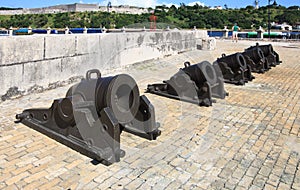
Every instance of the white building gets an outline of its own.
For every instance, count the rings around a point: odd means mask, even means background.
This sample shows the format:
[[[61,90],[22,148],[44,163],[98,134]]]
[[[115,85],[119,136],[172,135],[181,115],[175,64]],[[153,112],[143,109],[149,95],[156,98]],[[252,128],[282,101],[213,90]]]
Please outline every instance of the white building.
[[[271,25],[271,29],[284,30],[289,30],[287,31],[292,30],[292,26],[285,23],[281,24],[272,23]]]
[[[99,5],[97,4],[88,4],[76,3],[74,4],[69,4],[52,6],[40,8],[19,9],[17,10],[6,10],[0,11],[0,15],[6,15],[25,14],[40,14],[57,13],[68,12],[72,12],[99,11]]]
[[[108,10],[107,6],[101,6],[99,10],[103,12],[108,12],[106,11],[119,13],[132,14],[138,14],[149,13],[148,9],[147,8],[131,7],[128,5],[122,5],[118,6],[114,6],[110,7],[109,8]]]

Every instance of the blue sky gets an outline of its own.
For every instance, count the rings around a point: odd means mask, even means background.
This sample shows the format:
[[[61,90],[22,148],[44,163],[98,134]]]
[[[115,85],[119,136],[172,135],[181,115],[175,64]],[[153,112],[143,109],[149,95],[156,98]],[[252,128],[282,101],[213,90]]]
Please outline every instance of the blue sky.
[[[205,0],[196,1],[194,0],[102,0],[98,1],[92,0],[0,0],[0,7],[14,7],[31,8],[42,7],[60,4],[80,3],[98,3],[101,5],[107,5],[108,1],[111,1],[112,5],[117,5],[124,4],[128,5],[146,7],[164,4],[169,5],[174,4],[179,5],[180,3],[184,3],[187,5],[192,5],[197,2],[199,4],[203,4],[207,6],[215,6],[219,5],[224,6],[224,4],[231,8],[236,8],[245,7],[248,5],[253,5],[255,0],[217,0],[219,1]],[[287,7],[295,5],[300,6],[300,0],[277,0],[277,3]],[[262,7],[267,4],[269,0],[259,0]]]

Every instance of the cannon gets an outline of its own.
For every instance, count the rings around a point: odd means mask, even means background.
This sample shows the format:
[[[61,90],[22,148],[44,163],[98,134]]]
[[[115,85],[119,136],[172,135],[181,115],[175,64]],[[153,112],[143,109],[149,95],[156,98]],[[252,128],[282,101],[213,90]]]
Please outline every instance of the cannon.
[[[28,109],[16,115],[17,123],[21,122],[26,125],[91,158],[98,162],[107,165],[117,162],[125,155],[125,151],[120,149],[120,135],[123,130],[128,132],[150,140],[154,140],[160,135],[159,124],[155,122],[155,116],[154,107],[144,95],[140,97],[138,88],[134,79],[130,75],[123,74],[107,77],[101,77],[100,70],[89,70],[83,80],[69,89],[66,94],[66,98],[55,99],[50,108]]]
[[[170,79],[157,84],[149,84],[147,88],[146,92],[151,93],[162,96],[188,102],[196,104],[200,106],[211,106],[214,101],[213,97],[223,99],[229,94],[224,90],[224,85],[223,78],[218,76],[213,67],[209,62],[205,61],[197,64],[191,65],[189,61],[184,63],[184,68],[182,68],[174,75]]]
[[[246,49],[247,50],[249,50],[257,48],[257,47],[261,49],[265,57],[268,61],[269,65],[274,67],[279,64],[283,62],[279,60],[279,55],[278,53],[274,51],[273,46],[271,44],[265,45],[259,45],[259,43],[255,43],[257,44],[254,46],[252,46]]]
[[[251,71],[254,72],[259,73],[263,73],[271,68],[269,63],[267,59],[266,60],[263,51],[258,47],[254,47],[256,48],[247,49],[242,53],[245,59],[247,65],[248,65],[251,67]]]
[[[244,56],[240,53],[237,53],[226,56],[225,54],[222,54],[222,57],[217,59],[213,64],[214,67],[219,76],[223,76],[225,84],[226,83],[230,83],[238,85],[243,85],[249,81],[251,81],[255,78],[252,74],[251,72],[251,68],[248,64],[247,66]]]

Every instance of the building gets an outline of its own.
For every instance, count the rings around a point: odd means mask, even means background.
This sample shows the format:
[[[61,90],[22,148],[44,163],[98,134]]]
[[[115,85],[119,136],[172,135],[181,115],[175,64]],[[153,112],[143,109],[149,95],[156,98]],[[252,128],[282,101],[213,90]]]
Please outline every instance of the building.
[[[95,11],[99,11],[99,5],[97,4],[88,4],[76,3],[74,4],[69,4],[52,6],[40,8],[21,9],[17,10],[8,10],[0,11],[0,15],[6,15],[25,14],[45,14],[69,12],[76,12]]]
[[[271,29],[282,30],[286,30],[288,31],[292,30],[292,26],[285,23],[281,24],[277,24],[273,23],[271,25]]]
[[[133,7],[132,7],[128,5],[121,5],[119,6],[115,6],[109,7],[109,8],[108,10],[107,6],[101,6],[99,9],[100,11],[105,12],[109,11],[110,12],[122,13],[129,14],[138,14],[149,13],[149,10],[147,8]]]

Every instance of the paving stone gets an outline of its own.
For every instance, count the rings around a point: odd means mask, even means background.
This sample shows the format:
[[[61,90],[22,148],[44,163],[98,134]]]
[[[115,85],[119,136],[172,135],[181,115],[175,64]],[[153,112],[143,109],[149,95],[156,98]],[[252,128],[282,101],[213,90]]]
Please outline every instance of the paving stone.
[[[181,186],[181,182],[177,181],[174,181],[170,183],[166,188],[166,190],[173,190]]]
[[[244,175],[239,184],[239,186],[245,187],[244,188],[248,189],[252,183],[253,178],[245,175],[245,177]]]
[[[266,184],[264,188],[264,190],[271,190],[276,189],[276,187],[269,184]]]
[[[46,171],[43,171],[36,173],[32,175],[31,175],[23,180],[26,181],[24,182],[30,183],[43,177],[47,175],[48,173]]]
[[[280,179],[280,181],[286,184],[292,184],[293,183],[294,175],[286,173],[283,173]]]
[[[284,190],[291,189],[291,186],[284,183],[279,183],[278,188],[276,189],[280,190]]]
[[[124,168],[122,169],[118,172],[114,174],[114,177],[118,179],[124,178],[126,176],[133,171],[131,170],[133,169],[128,168]]]
[[[244,169],[238,168],[236,169],[235,170],[232,175],[234,177],[238,179],[241,179],[244,175],[246,171]]]
[[[261,174],[261,175],[266,177],[269,176],[272,170],[271,168],[264,166],[260,169],[259,174]]]
[[[216,181],[212,182],[211,187],[213,189],[221,189],[225,188],[225,180],[214,180]]]
[[[261,190],[262,188],[254,185],[250,185],[252,186],[248,189],[251,190]]]
[[[227,168],[223,168],[225,169],[222,169],[221,173],[218,175],[220,178],[226,179],[231,176],[234,170]]]
[[[63,97],[71,85],[40,93],[32,94],[0,103],[1,110],[0,119],[0,189],[35,189],[39,188],[50,189],[170,189],[273,189],[300,189],[299,165],[300,153],[298,146],[300,134],[300,120],[299,116],[300,106],[300,83],[295,83],[295,80],[300,80],[299,49],[283,47],[289,42],[277,42],[272,44],[283,60],[282,64],[275,67],[264,74],[254,74],[257,78],[243,86],[225,84],[225,89],[231,94],[223,100],[219,100],[210,107],[204,107],[160,97],[152,94],[146,95],[155,107],[157,121],[161,123],[162,135],[155,141],[149,141],[133,135],[123,132],[121,136],[121,147],[126,151],[126,155],[121,161],[110,166],[92,165],[91,159],[21,124],[13,124],[15,115],[25,109],[51,106],[53,99]],[[218,40],[218,49],[209,52],[196,50],[156,60],[121,68],[117,71],[110,70],[109,74],[122,72],[132,75],[136,80],[139,86],[143,86],[166,79],[181,68],[183,62],[188,60],[195,64],[204,60],[214,61],[224,52],[232,53],[240,52],[256,42],[242,40],[233,46],[231,42],[226,40]],[[142,95],[144,90],[140,89]]]
[[[91,182],[84,186],[85,189],[95,189],[98,185],[98,184],[92,181],[93,182]],[[112,188],[115,189],[117,188]]]
[[[267,183],[275,187],[277,187],[280,180],[280,177],[277,176],[273,174],[272,174],[270,175],[269,175]]]
[[[267,180],[267,178],[261,175],[257,175],[254,179],[252,184],[258,187],[263,188]]]
[[[38,188],[42,189],[54,189],[59,182],[60,184],[61,180],[58,178],[54,178],[56,179],[51,180]],[[59,189],[58,186],[57,188]]]
[[[63,180],[57,185],[60,187],[64,189],[74,189],[72,188],[77,189],[73,187],[76,186],[77,188],[78,184],[79,179],[80,181],[81,176],[78,174],[74,174],[69,177],[66,177],[67,175],[60,176],[59,178]]]
[[[296,190],[300,189],[300,183],[293,183],[292,188]]]
[[[9,186],[15,183],[16,183],[21,180],[25,178],[30,175],[29,172],[23,172],[25,173],[20,173],[20,174],[10,178],[7,180],[6,179],[6,184]]]
[[[191,174],[187,172],[184,172],[180,175],[179,176],[177,179],[183,184],[184,184],[191,178]]]
[[[129,183],[126,188],[129,189],[136,189],[140,187],[145,181],[145,180],[140,178],[136,178],[136,179]]]
[[[251,177],[255,177],[259,171],[259,168],[253,167],[251,167],[253,166],[249,167],[246,173],[246,175]]]
[[[238,183],[240,182],[240,180],[232,177],[230,178],[229,178],[225,184],[225,188],[234,189],[237,185],[238,187]]]
[[[31,165],[27,165],[23,167],[16,169],[10,172],[14,175],[15,176],[21,173],[25,172],[29,170],[33,167],[34,167],[34,166],[30,164]]]
[[[234,189],[237,187],[237,184],[233,184],[230,182],[226,182],[225,185],[225,189],[231,189],[229,190]]]
[[[295,166],[291,165],[287,165],[284,171],[286,172],[284,173],[286,173],[294,175],[296,171],[296,166],[294,165]]]

